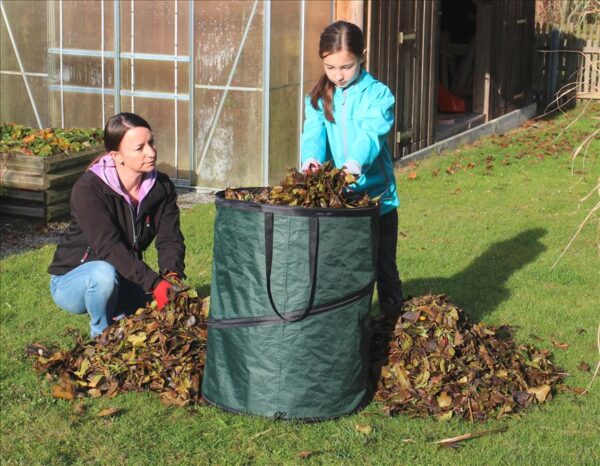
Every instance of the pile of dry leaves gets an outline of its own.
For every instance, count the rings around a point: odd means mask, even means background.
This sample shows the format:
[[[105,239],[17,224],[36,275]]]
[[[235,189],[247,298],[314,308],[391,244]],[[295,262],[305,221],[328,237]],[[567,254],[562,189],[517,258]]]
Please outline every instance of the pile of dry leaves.
[[[553,386],[563,381],[564,373],[552,364],[549,351],[515,343],[509,327],[492,328],[482,323],[469,323],[461,309],[449,302],[445,295],[426,295],[409,300],[403,307],[404,312],[389,336],[385,335],[385,325],[381,325],[374,339],[374,362],[385,363],[381,368],[376,395],[376,399],[383,402],[388,414],[404,413],[421,417],[432,415],[443,421],[457,415],[471,421],[482,421],[491,415],[500,416],[518,411],[534,403],[542,403],[551,399]]]
[[[45,372],[48,379],[56,382],[52,390],[53,397],[70,400],[87,395],[93,397],[111,397],[120,392],[150,390],[158,393],[165,403],[181,406],[201,400],[200,387],[204,366],[207,332],[205,320],[208,312],[208,301],[199,299],[196,292],[188,289],[181,292],[160,312],[154,304],[140,309],[133,315],[122,319],[108,328],[96,339],[85,341],[79,337],[73,349],[66,351],[53,351],[40,344],[29,345],[26,352],[36,358],[34,366],[39,372]]]
[[[551,399],[554,386],[562,382],[565,374],[552,364],[549,351],[515,343],[509,327],[492,328],[480,323],[469,323],[461,309],[449,302],[444,295],[426,295],[409,300],[403,307],[404,312],[393,328],[387,320],[379,324],[372,341],[372,364],[382,366],[375,399],[382,402],[388,414],[406,413],[412,416],[434,416],[443,421],[455,416],[474,421],[482,421],[491,416],[503,416]],[[71,351],[53,351],[40,344],[29,345],[27,352],[35,357],[35,368],[53,382],[52,396],[73,401],[76,397],[111,397],[120,392],[150,390],[158,393],[165,403],[181,406],[201,402],[200,386],[203,373],[207,340],[206,320],[208,312],[208,299],[200,300],[194,290],[183,290],[162,312],[150,305],[108,327],[99,338],[84,341],[80,337]]]
[[[298,172],[295,168],[289,169],[289,173],[279,186],[253,189],[233,189],[229,188],[225,190],[225,198],[229,200],[239,200],[263,204],[321,208],[347,208],[366,207],[378,204],[378,199],[372,199],[365,193],[356,193],[347,188],[357,180],[354,176],[334,167],[331,162],[327,162],[317,170],[307,174]]]

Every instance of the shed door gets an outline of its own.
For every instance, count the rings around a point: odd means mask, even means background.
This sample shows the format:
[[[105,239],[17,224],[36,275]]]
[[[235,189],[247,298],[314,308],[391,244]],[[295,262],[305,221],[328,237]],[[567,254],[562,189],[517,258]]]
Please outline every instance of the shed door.
[[[492,13],[493,21],[491,47],[492,93],[492,118],[498,117],[512,110],[522,107],[531,101],[531,84],[532,66],[535,42],[534,33],[535,9],[533,2],[519,1],[512,2],[494,2]]]
[[[432,144],[434,140],[434,122],[436,107],[437,88],[435,51],[437,38],[439,1],[404,0],[400,1],[380,0],[370,0],[367,23],[369,39],[369,70],[375,77],[389,86],[396,98],[395,119],[395,127],[389,141],[394,159],[398,159],[410,153]]]

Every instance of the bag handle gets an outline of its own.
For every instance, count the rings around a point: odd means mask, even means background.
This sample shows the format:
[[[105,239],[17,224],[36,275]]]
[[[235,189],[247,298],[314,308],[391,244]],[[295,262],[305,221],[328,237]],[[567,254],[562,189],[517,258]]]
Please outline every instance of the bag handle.
[[[278,311],[273,298],[271,287],[271,279],[273,252],[274,224],[274,214],[271,212],[265,212],[265,254],[266,270],[267,290],[270,303],[273,310],[277,315],[281,319],[288,322],[297,322],[302,320],[307,317],[313,307],[316,288],[317,259],[319,238],[319,220],[317,216],[308,217],[309,227],[309,248],[310,292],[308,305],[301,315],[293,319],[288,319]]]

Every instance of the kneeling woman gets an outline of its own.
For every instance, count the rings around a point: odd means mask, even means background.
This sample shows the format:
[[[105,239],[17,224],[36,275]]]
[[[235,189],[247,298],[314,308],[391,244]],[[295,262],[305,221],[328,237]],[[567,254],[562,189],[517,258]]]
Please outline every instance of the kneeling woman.
[[[184,239],[180,230],[176,191],[168,176],[155,169],[157,153],[150,125],[140,116],[130,113],[120,113],[109,119],[104,130],[104,143],[107,153],[95,160],[74,185],[71,196],[71,222],[55,252],[54,258],[48,270],[51,275],[50,290],[56,304],[67,311],[77,314],[89,313],[91,320],[91,337],[98,336],[118,315],[130,313],[146,304],[153,296],[161,310],[168,301],[169,277],[184,275]],[[155,238],[158,255],[159,273],[151,269],[143,260],[142,254]]]

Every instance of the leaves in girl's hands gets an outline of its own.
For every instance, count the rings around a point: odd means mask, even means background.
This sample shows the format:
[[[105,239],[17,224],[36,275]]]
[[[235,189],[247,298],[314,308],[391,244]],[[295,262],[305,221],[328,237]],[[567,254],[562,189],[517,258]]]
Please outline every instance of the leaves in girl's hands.
[[[379,321],[375,329],[371,350],[372,364],[382,366],[375,399],[383,402],[385,411],[391,415],[402,413],[421,417],[432,415],[442,422],[456,416],[472,421],[482,421],[491,416],[499,417],[516,413],[534,403],[542,403],[551,399],[553,389],[566,375],[551,363],[549,351],[515,343],[512,337],[512,329],[507,326],[497,328],[489,327],[482,323],[469,322],[460,308],[448,301],[445,295],[424,295],[405,302],[401,316],[397,323],[389,321]]]
[[[100,397],[114,397],[118,392],[148,390],[159,393],[163,402],[179,406],[200,402],[200,389],[204,366],[207,336],[206,321],[208,301],[200,299],[195,291],[187,289],[183,283],[178,283],[183,291],[161,311],[150,305],[140,309],[133,315],[122,319],[108,328],[96,339],[85,341],[78,337],[74,348],[69,351],[54,351],[40,344],[29,345],[25,351],[36,359],[34,366],[38,371],[43,372],[53,380],[58,379],[58,383],[52,388],[52,395],[56,398],[71,400],[81,396]]]
[[[227,200],[237,200],[272,205],[282,205],[303,207],[332,208],[349,208],[373,206],[378,204],[379,198],[371,198],[365,193],[357,193],[347,188],[357,181],[355,176],[334,167],[331,160],[316,170],[306,174],[299,172],[292,168],[284,180],[277,186],[270,188],[244,189],[236,189],[226,188],[224,195]]]

